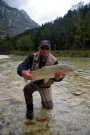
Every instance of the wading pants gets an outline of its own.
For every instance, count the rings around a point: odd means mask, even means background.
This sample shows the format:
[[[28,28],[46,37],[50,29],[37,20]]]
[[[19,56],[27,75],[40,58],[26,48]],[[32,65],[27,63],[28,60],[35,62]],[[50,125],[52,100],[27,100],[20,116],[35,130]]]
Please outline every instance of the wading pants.
[[[38,91],[40,94],[42,102],[42,105],[44,108],[51,109],[53,108],[53,103],[52,99],[51,88],[42,88],[37,85],[38,84],[32,83],[28,83],[30,84],[25,85],[24,90],[23,88],[26,103],[26,105],[33,104],[33,92]]]

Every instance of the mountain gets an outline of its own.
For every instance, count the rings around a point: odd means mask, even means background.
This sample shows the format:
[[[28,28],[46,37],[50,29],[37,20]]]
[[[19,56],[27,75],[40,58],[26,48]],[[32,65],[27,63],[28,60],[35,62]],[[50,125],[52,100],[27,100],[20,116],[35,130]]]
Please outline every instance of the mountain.
[[[21,33],[29,29],[33,29],[34,28],[39,27],[39,25],[29,17],[27,13],[23,10],[19,10],[15,8],[10,7],[7,3],[1,0],[0,1],[0,36],[4,37],[4,36],[8,35],[13,36]]]

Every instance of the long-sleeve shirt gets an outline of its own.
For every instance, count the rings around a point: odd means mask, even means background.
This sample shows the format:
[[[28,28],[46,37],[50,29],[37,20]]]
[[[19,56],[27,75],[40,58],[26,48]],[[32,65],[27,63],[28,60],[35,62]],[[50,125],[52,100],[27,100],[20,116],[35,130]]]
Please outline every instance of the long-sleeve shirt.
[[[31,69],[33,62],[34,54],[29,55],[20,65],[19,65],[17,69],[17,73],[21,76],[22,76],[22,71],[25,70]],[[44,57],[40,56],[39,63],[39,68],[40,68],[44,66],[45,66],[46,60],[48,60]],[[58,62],[57,60],[54,64],[54,65],[57,64],[58,64]]]

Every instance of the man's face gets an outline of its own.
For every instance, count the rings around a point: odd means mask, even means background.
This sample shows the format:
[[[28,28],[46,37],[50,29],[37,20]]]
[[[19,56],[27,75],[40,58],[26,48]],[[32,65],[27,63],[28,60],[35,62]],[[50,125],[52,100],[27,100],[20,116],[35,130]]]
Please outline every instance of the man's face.
[[[51,49],[47,46],[45,45],[43,46],[39,48],[38,47],[40,54],[41,55],[43,56],[46,57],[50,54],[49,53]]]

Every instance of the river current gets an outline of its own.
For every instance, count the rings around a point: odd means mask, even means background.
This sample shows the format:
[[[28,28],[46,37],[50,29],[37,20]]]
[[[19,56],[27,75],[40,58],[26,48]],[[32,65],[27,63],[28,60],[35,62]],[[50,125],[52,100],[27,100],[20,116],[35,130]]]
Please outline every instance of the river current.
[[[43,108],[42,109],[40,96],[38,92],[33,93],[34,103],[34,119],[31,121],[25,118],[26,109],[25,102],[23,92],[23,88],[26,83],[23,78],[17,75],[17,66],[23,61],[25,57],[17,56],[12,56],[9,58],[5,59],[5,58],[0,60],[0,135],[90,135],[90,58],[59,58],[58,59],[60,64],[68,64],[74,68],[75,72],[72,73],[67,75],[63,80],[64,81],[54,83],[51,87],[52,87],[52,93],[54,105],[54,107],[52,110],[48,110]]]

